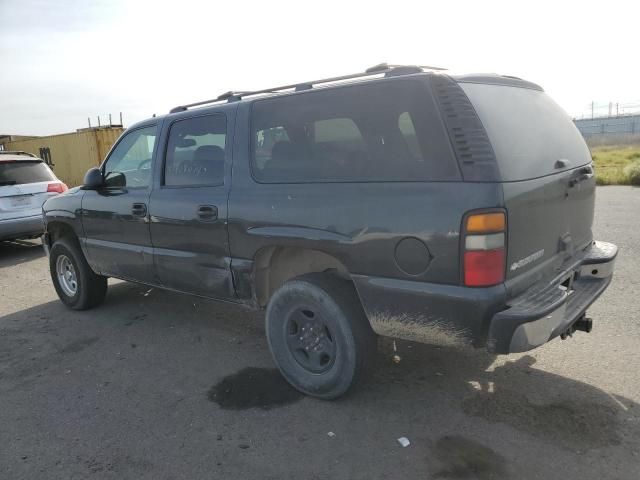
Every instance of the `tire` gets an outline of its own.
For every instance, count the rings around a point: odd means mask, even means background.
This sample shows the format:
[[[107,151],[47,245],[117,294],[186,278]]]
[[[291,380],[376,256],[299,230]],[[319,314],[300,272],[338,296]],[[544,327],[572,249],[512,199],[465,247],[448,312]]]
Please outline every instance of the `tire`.
[[[269,347],[275,362],[286,380],[295,388],[305,394],[322,399],[334,399],[343,395],[353,386],[362,381],[375,361],[377,338],[366,317],[352,283],[329,274],[305,274],[287,282],[276,291],[269,302],[266,314],[266,333]]]
[[[64,237],[55,242],[50,251],[49,262],[51,277],[56,291],[62,303],[75,310],[83,310],[92,308],[103,302],[107,289],[107,278],[96,274],[92,271],[75,239]],[[63,274],[61,279],[60,272],[68,272],[67,276]]]

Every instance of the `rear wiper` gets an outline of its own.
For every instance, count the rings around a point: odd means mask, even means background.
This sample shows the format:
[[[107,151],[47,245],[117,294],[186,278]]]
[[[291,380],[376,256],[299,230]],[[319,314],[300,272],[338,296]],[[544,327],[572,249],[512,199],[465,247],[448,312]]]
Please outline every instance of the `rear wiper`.
[[[0,182],[0,186],[14,185],[18,182],[14,181],[6,181],[4,182]]]

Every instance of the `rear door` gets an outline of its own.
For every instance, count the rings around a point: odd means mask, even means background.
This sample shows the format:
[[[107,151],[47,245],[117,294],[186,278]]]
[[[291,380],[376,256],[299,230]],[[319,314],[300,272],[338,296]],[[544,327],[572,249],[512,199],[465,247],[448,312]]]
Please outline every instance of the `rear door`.
[[[508,253],[506,278],[515,293],[540,278],[554,275],[592,241],[592,226],[595,196],[595,181],[592,170],[590,153],[581,135],[567,114],[541,90],[511,86],[474,83],[460,83],[463,89],[472,102],[490,138],[498,164],[503,185],[504,203],[508,213]]]
[[[227,226],[227,203],[230,175],[231,142],[227,141],[233,130],[233,112],[216,111],[205,114],[184,116],[166,124],[163,138],[167,138],[163,160],[150,201],[150,225],[155,267],[160,283],[168,288],[213,298],[231,298],[234,294],[230,271]]]
[[[0,161],[0,220],[6,220],[31,216],[42,216],[42,204],[50,197],[62,191],[62,185],[44,162],[39,159],[19,160]],[[49,185],[53,186],[50,191]]]

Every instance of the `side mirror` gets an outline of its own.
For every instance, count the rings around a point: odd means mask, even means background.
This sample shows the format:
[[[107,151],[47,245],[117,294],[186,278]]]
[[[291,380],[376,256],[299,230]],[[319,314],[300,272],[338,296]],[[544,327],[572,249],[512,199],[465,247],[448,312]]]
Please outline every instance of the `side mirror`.
[[[96,167],[89,169],[85,175],[82,188],[88,190],[94,190],[99,188],[104,185],[104,179],[102,173],[100,169]]]
[[[117,172],[109,172],[104,178],[104,185],[108,188],[122,188],[126,187],[126,177],[124,173],[115,171]]]

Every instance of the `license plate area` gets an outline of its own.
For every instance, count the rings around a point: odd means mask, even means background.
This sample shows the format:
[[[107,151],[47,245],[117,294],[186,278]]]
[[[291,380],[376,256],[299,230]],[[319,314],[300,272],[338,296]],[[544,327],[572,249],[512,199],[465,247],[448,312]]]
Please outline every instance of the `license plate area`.
[[[10,198],[10,205],[15,208],[27,207],[31,205],[31,195],[24,195],[20,196],[15,196]]]

